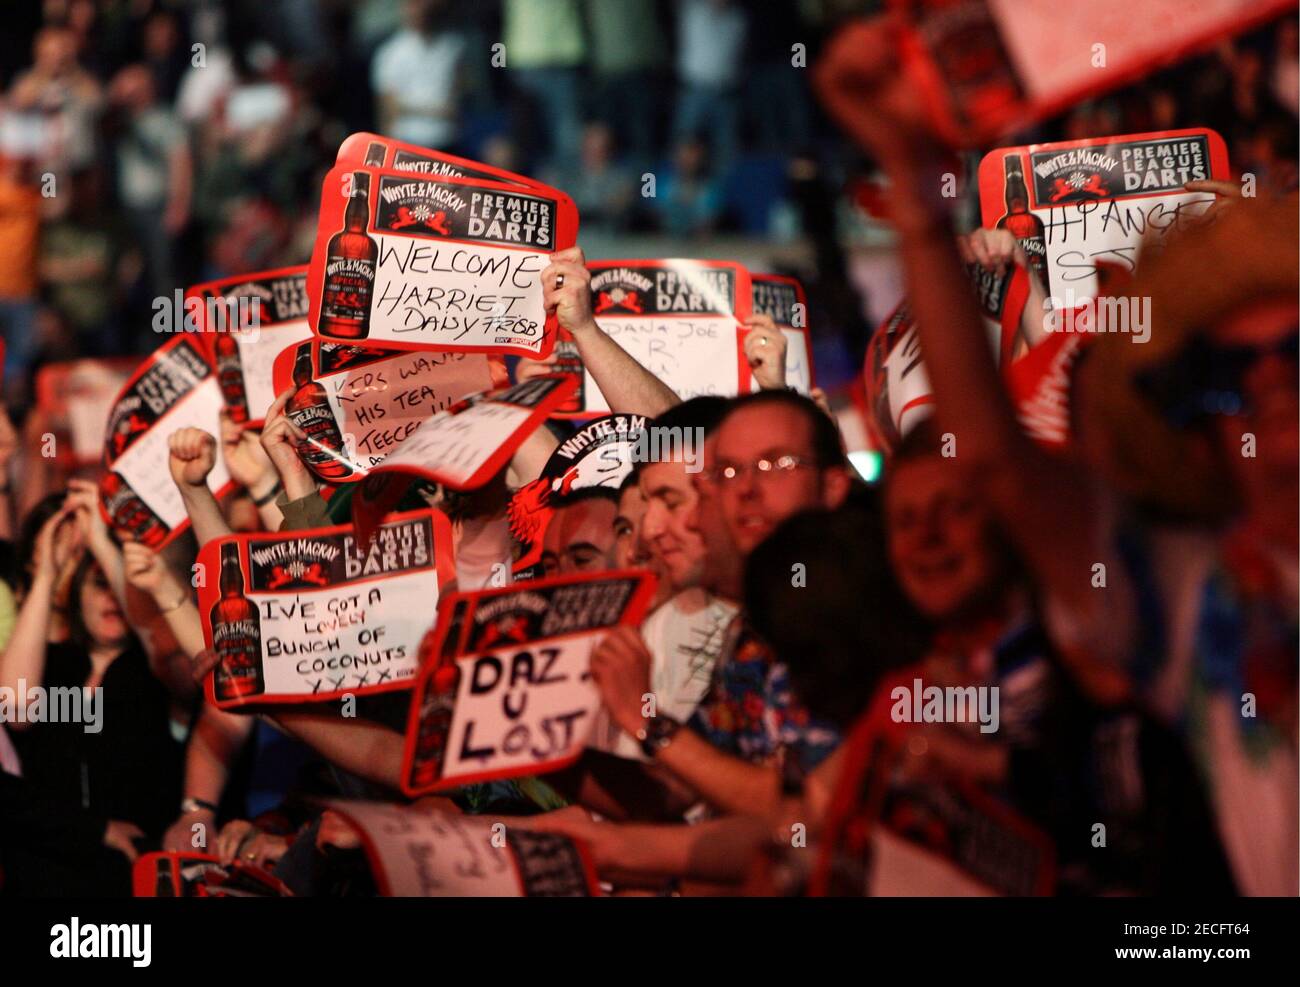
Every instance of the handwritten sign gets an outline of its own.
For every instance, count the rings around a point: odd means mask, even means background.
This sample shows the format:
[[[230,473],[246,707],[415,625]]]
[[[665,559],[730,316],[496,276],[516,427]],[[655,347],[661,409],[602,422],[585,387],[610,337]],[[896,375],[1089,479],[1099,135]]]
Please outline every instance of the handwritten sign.
[[[328,805],[358,830],[381,895],[389,897],[586,897],[600,894],[594,868],[587,848],[580,842],[558,834],[534,832],[491,820],[387,803],[333,800]]]
[[[554,338],[554,321],[545,314],[540,276],[552,253],[575,243],[578,216],[571,200],[559,192],[482,179],[338,165],[325,178],[317,236],[309,273],[311,301],[310,322],[317,334],[341,342],[379,344],[390,348],[512,353],[538,358],[548,354]]]
[[[570,379],[552,375],[537,378],[503,389],[474,395],[425,420],[407,436],[398,449],[369,471],[373,473],[388,471],[413,473],[457,490],[472,489],[481,486],[506,465],[524,440],[541,425],[554,407],[568,399],[576,384]]]
[[[654,577],[643,571],[557,577],[507,588],[452,595],[443,603],[431,652],[438,657],[426,663],[414,689],[403,762],[402,789],[411,796],[470,782],[541,773],[573,762],[583,750],[601,703],[589,671],[589,655],[605,630],[618,624],[639,625],[654,591]]]
[[[1216,197],[1211,193],[1187,192],[1182,186],[1190,180],[1231,178],[1223,139],[1213,131],[1201,128],[996,149],[984,157],[978,170],[983,225],[1011,229],[1026,252],[1056,308],[1074,308],[1097,294],[1096,264],[1105,262],[1133,271],[1143,239],[1167,237],[1207,210]]]
[[[227,410],[234,422],[260,428],[266,410],[276,397],[272,370],[276,356],[286,348],[313,336],[307,322],[308,306],[306,287],[307,267],[303,266],[244,275],[192,286],[185,294],[187,307],[197,298],[205,348],[216,375]]]
[[[734,396],[747,386],[748,373],[741,349],[739,322],[751,312],[751,286],[748,272],[736,263],[684,260],[634,260],[590,262],[593,313],[602,330],[684,400],[701,395]],[[591,375],[584,369],[582,382],[583,408],[586,413],[608,413],[608,404]]]
[[[275,376],[280,389],[295,388],[285,410],[288,417],[307,436],[297,448],[302,460],[317,477],[331,483],[356,482],[396,451],[420,424],[468,396],[491,388],[497,379],[486,355],[461,352],[391,351],[374,348],[348,347],[318,342],[301,344],[277,358]]]
[[[418,648],[443,585],[455,576],[450,524],[440,511],[426,510],[395,515],[363,546],[349,525],[284,533],[230,536],[207,543],[198,556],[205,582],[198,593],[206,643],[220,659],[207,681],[208,699],[218,707],[235,709],[253,704],[310,702],[408,688],[418,666]]]
[[[200,428],[215,436],[220,434],[219,410],[223,404],[215,375],[193,336],[178,336],[165,343],[142,363],[118,396],[109,414],[104,459],[108,471],[100,484],[101,512],[112,529],[128,531],[133,538],[157,550],[189,527],[189,516],[169,470],[169,437],[186,426]],[[206,481],[216,496],[223,496],[235,486],[220,456]]]
[[[807,299],[800,281],[789,277],[751,272],[753,313],[768,315],[785,336],[787,343],[785,364],[787,385],[804,394],[810,393],[815,384],[810,331],[807,326]],[[751,373],[748,391],[758,390]]]

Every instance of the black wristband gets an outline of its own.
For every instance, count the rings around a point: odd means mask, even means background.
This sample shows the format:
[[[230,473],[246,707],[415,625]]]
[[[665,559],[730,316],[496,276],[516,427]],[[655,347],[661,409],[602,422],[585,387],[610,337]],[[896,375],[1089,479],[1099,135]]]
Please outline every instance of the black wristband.
[[[261,508],[272,502],[280,492],[282,488],[278,480],[271,489],[260,498],[252,495],[250,490],[250,496],[255,506]]]
[[[658,715],[648,719],[645,726],[638,731],[636,739],[639,741],[642,752],[648,759],[653,759],[659,751],[670,743],[681,726],[679,721],[670,716],[664,715]]]

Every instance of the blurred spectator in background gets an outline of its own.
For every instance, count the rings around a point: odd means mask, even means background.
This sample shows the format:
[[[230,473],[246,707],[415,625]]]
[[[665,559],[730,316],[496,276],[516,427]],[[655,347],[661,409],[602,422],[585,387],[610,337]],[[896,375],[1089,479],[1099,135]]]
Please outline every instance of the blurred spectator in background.
[[[177,284],[173,259],[174,242],[189,222],[193,176],[192,160],[185,129],[170,108],[157,99],[153,78],[147,67],[138,64],[122,69],[110,85],[110,101],[117,115],[114,145],[117,170],[117,197],[133,235],[144,255],[146,287],[153,297],[169,296]]]
[[[749,13],[746,37],[746,66],[744,86],[748,99],[747,116],[753,121],[758,147],[765,152],[796,152],[807,148],[810,139],[809,110],[813,104],[806,82],[809,38],[804,31],[799,0],[745,0]],[[793,46],[797,44],[804,46],[797,52]]]
[[[674,142],[680,144],[693,138],[706,140],[710,146],[715,167],[722,175],[732,165],[739,141],[740,115],[740,89],[743,79],[743,58],[749,18],[745,10],[731,0],[678,0],[678,48],[677,71],[680,89],[673,129]]]
[[[371,82],[375,100],[375,114],[382,132],[402,141],[445,150],[455,145],[465,37],[448,27],[445,0],[405,0],[403,11],[403,28],[378,47],[371,64]]]
[[[660,81],[657,75],[664,61],[665,45],[654,0],[588,0],[586,10],[591,39],[592,116],[615,134],[621,151],[629,154],[635,167],[649,166],[658,150]]]
[[[143,62],[150,70],[159,98],[170,105],[175,101],[181,80],[190,62],[191,52],[182,47],[180,29],[176,13],[169,10],[161,10],[149,17],[144,24],[142,35],[142,50]]]
[[[6,347],[4,365],[4,393],[6,402],[17,405],[21,399],[15,391],[32,359],[38,287],[37,260],[41,218],[41,195],[33,179],[34,165],[32,161],[8,155],[5,148],[0,145],[0,331]]]
[[[625,228],[636,198],[636,176],[626,167],[617,163],[613,132],[604,123],[591,123],[584,129],[580,157],[577,167],[567,172],[544,173],[546,180],[569,193],[576,203],[584,230],[617,231]]]
[[[723,185],[709,167],[707,146],[702,140],[688,139],[677,146],[670,171],[659,177],[654,202],[661,228],[672,235],[685,237],[704,235],[712,231],[721,214],[723,199]]]
[[[106,207],[101,171],[92,168],[70,175],[61,185],[61,194],[48,198],[40,251],[40,273],[50,305],[59,312],[79,340],[82,353],[115,354],[124,350],[115,317],[123,289],[140,274],[140,255],[129,248],[130,241]]]
[[[562,168],[572,162],[580,142],[582,126],[580,73],[587,51],[579,0],[505,0],[503,28],[505,64],[513,81],[540,112],[540,119],[530,119],[531,126],[518,128],[528,132],[517,137],[519,147],[545,147],[544,161],[552,168]]]
[[[96,124],[103,105],[103,92],[99,82],[78,64],[76,52],[77,37],[71,30],[61,27],[47,27],[39,32],[34,43],[34,62],[31,68],[16,79],[10,94],[10,111],[39,120],[44,130],[42,163],[45,170],[57,173],[84,167],[92,163],[96,150],[95,142]]]

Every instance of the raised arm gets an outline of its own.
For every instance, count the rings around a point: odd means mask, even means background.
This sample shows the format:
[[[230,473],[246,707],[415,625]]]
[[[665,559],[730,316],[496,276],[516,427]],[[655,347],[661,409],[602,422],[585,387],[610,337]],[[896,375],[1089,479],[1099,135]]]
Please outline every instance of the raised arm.
[[[125,609],[128,605],[122,555],[112,538],[98,508],[98,491],[95,484],[87,480],[73,479],[69,481],[69,494],[66,502],[72,510],[80,531],[83,544],[88,548],[103,571],[116,599]]]
[[[590,276],[582,249],[577,246],[551,254],[551,263],[541,274],[547,312],[555,312],[561,327],[572,335],[584,366],[594,379],[612,412],[658,416],[681,401],[676,394],[603,331],[596,323],[591,309]]]
[[[325,503],[310,472],[297,454],[297,444],[305,438],[284,412],[285,406],[295,391],[290,387],[280,394],[268,409],[260,438],[260,443],[279,478],[282,491],[276,501],[276,508],[283,515],[280,530],[298,530],[325,525]]]
[[[126,578],[130,585],[150,597],[170,629],[181,649],[191,661],[202,651],[205,645],[199,612],[193,600],[190,588],[178,579],[155,551],[139,543],[127,542],[122,547]]]
[[[224,409],[221,414],[221,454],[232,479],[246,490],[257,509],[263,526],[268,531],[278,531],[284,516],[275,501],[282,488],[276,469],[261,444],[258,430],[244,428],[234,422]]]
[[[0,658],[0,688],[12,690],[14,694],[23,695],[18,684],[24,681],[28,687],[40,686],[43,682],[48,634],[59,565],[55,555],[55,541],[58,530],[64,523],[73,523],[71,517],[73,507],[65,506],[47,520],[38,533],[35,547],[34,570],[30,586],[21,606],[8,644]],[[8,725],[14,729],[22,729],[28,724],[15,722]]]
[[[323,757],[347,771],[397,791],[400,787],[401,767],[405,739],[403,735],[380,724],[362,719],[343,719],[332,715],[285,708],[267,718],[320,753]]]
[[[891,178],[891,215],[898,232],[907,293],[914,312],[941,430],[954,436],[956,456],[973,465],[997,514],[1051,605],[1069,611],[1074,627],[1106,628],[1106,634],[1086,634],[1091,657],[1117,661],[1128,655],[1131,623],[1127,593],[1107,593],[1092,587],[1093,566],[1100,561],[1117,580],[1122,570],[1112,547],[1113,524],[1106,512],[1108,503],[1085,470],[1066,459],[1048,455],[1023,434],[1001,383],[954,237],[941,187],[949,159],[928,134],[923,99],[897,63],[897,42],[891,22],[853,25],[826,49],[816,79],[829,108],[849,132],[881,163]],[[1057,642],[1066,648],[1085,642]]]
[[[216,439],[209,433],[199,428],[185,428],[176,431],[169,438],[169,468],[184,503],[200,548],[211,540],[232,534],[220,506],[207,483],[207,478],[216,461]]]

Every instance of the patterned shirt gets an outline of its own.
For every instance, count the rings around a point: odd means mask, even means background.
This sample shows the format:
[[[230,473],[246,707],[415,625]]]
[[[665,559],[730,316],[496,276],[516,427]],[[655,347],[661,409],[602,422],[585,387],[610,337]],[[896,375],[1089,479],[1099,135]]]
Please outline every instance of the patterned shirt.
[[[769,649],[739,617],[732,627],[733,644],[727,656],[716,665],[711,689],[687,724],[716,748],[753,763],[761,763],[788,752],[802,772],[809,772],[835,749],[841,738],[834,725],[815,719],[792,695],[786,665],[776,660]]]

